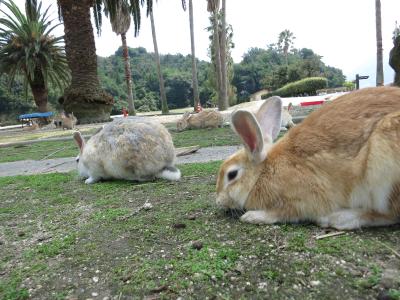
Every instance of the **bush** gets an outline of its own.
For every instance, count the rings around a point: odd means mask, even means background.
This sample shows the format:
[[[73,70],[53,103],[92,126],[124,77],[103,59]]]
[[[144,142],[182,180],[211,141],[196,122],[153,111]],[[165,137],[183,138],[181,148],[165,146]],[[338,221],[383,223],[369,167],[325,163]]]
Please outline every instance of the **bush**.
[[[301,80],[287,84],[281,88],[278,89],[272,92],[262,96],[262,100],[275,95],[284,97],[288,97],[308,95],[308,96],[312,95],[316,95],[316,91],[327,87],[328,81],[326,78],[320,77],[312,77],[308,78],[305,78]]]

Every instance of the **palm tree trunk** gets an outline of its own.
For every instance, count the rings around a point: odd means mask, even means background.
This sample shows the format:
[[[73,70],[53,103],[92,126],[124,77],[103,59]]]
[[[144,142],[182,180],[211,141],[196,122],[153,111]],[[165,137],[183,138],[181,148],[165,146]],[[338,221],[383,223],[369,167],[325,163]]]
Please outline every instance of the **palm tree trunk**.
[[[222,10],[221,27],[222,25],[221,32],[220,57],[221,69],[221,83],[220,87],[221,91],[220,92],[221,98],[220,103],[219,110],[226,110],[229,106],[227,88],[227,75],[226,52],[226,1],[222,0]]]
[[[67,0],[57,0],[60,6],[64,24],[66,55],[72,78],[70,86],[64,92],[64,110],[69,113],[72,111],[80,123],[85,123],[109,120],[111,109],[114,103],[113,97],[101,89],[98,77],[97,70],[97,60],[95,44],[92,25],[90,19],[90,8],[93,2],[92,0],[71,1]]]
[[[221,92],[221,84],[222,80],[221,67],[221,59],[220,50],[221,50],[220,46],[219,27],[218,14],[217,10],[213,12],[213,24],[214,30],[213,34],[214,42],[214,56],[216,72],[217,85],[218,99],[218,108],[223,111],[224,105],[223,100],[223,96]]]
[[[47,103],[48,105],[48,90],[45,84],[45,82],[43,76],[42,71],[40,68],[36,68],[34,74],[34,80],[28,79],[32,94],[36,105],[39,112],[47,112],[48,110]]]
[[[153,41],[155,56],[157,68],[159,79],[161,102],[162,114],[168,114],[169,112],[168,107],[165,90],[163,76],[162,76],[160,60],[157,43],[156,34],[155,30],[154,19],[152,11],[151,10],[150,15]]]
[[[193,15],[193,9],[192,0],[189,0],[189,16],[190,28],[191,46],[192,66],[192,84],[193,88],[194,106],[194,110],[200,102],[198,85],[197,70],[196,62],[195,47],[194,36]]]
[[[128,105],[129,113],[132,115],[136,115],[134,103],[134,94],[133,85],[131,77],[130,62],[128,49],[126,39],[126,33],[121,33],[121,38],[122,42],[123,52],[125,71],[125,77],[127,86],[128,98]]]
[[[36,105],[39,112],[47,112],[48,110],[47,104],[48,102],[48,89],[43,86],[35,86],[31,85],[31,89],[34,99]]]
[[[383,54],[382,37],[381,16],[381,4],[380,0],[375,0],[376,10],[376,30],[377,52],[377,61],[376,82],[376,86],[383,86],[384,82],[383,67]]]

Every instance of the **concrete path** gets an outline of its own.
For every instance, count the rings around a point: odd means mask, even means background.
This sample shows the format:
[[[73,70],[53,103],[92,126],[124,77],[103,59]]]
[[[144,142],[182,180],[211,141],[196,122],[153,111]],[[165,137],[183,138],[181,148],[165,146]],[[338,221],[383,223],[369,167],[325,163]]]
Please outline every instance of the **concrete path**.
[[[49,173],[63,173],[72,171],[76,169],[76,164],[74,156],[67,158],[63,158],[51,159],[40,161],[29,160],[3,163],[0,164],[0,177],[22,175],[33,175]],[[195,153],[189,155],[177,157],[177,164],[193,163],[223,160],[238,150],[241,146],[219,146],[217,147],[213,147],[201,148]]]

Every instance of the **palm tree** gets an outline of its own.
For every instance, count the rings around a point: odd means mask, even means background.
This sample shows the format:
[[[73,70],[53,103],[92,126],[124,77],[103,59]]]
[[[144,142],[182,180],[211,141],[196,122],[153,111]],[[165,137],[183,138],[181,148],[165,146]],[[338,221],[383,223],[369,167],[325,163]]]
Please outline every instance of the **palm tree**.
[[[80,116],[80,121],[86,122],[109,119],[111,109],[114,102],[111,96],[101,89],[99,82],[97,71],[97,59],[92,26],[90,19],[90,9],[93,9],[95,24],[99,35],[102,22],[102,7],[106,3],[111,19],[116,13],[119,0],[81,0],[77,1],[65,0],[57,0],[59,11],[64,22],[66,53],[68,64],[71,70],[72,81],[70,86],[65,90],[64,97],[64,107],[68,112],[74,109],[74,114]],[[146,9],[147,15],[153,10],[153,0],[129,0],[129,9],[132,15],[134,23],[134,33],[136,37],[139,32],[141,21],[141,8],[146,3]],[[186,1],[182,0],[182,4]]]
[[[228,86],[227,78],[227,74],[226,51],[226,0],[222,0],[221,19],[221,35],[220,40],[221,38],[220,47],[221,72],[221,84],[220,89],[221,89],[220,93],[222,98],[220,102],[220,106],[219,109],[221,110],[225,110],[229,107],[228,96],[227,86]]]
[[[48,83],[61,89],[68,84],[70,77],[63,45],[63,37],[56,37],[52,35],[52,31],[61,24],[52,25],[48,15],[49,6],[42,15],[41,11],[42,3],[40,2],[32,1],[26,5],[26,15],[24,15],[12,0],[2,2],[9,11],[9,13],[2,9],[0,11],[6,17],[0,19],[0,74],[8,74],[11,83],[19,76],[24,77],[25,88],[30,87],[36,105],[39,112],[44,112],[48,111],[47,103],[48,99]]]
[[[288,65],[288,54],[290,47],[293,43],[294,38],[295,39],[294,35],[290,30],[286,29],[279,34],[279,38],[278,43],[280,49],[282,49],[285,58],[285,62],[286,68]]]
[[[189,0],[189,19],[190,27],[191,47],[192,68],[192,82],[193,90],[194,104],[194,108],[195,108],[200,104],[199,91],[198,85],[197,70],[196,60],[195,49],[194,36],[193,15],[193,9],[192,0]]]
[[[381,86],[384,84],[383,65],[383,56],[382,35],[381,14],[381,4],[380,0],[375,0],[376,26],[376,30],[377,52],[377,61],[376,82],[376,86]]]
[[[220,46],[219,29],[219,25],[218,14],[220,5],[219,0],[207,0],[207,11],[211,13],[211,17],[213,26],[213,30],[214,52],[216,71],[217,86],[218,96],[218,108],[223,111],[225,107],[225,103],[223,103],[223,97],[221,87],[222,78],[221,67],[221,56],[220,52],[221,50]]]
[[[71,70],[72,79],[70,86],[64,90],[63,104],[65,112],[73,112],[80,123],[86,123],[109,120],[111,109],[114,103],[112,96],[107,93],[101,88],[97,71],[97,60],[93,30],[90,18],[90,9],[95,1],[91,0],[72,1],[68,0],[57,0],[64,24],[65,40],[65,46],[68,64]]]
[[[157,68],[158,73],[160,90],[161,102],[162,114],[168,114],[169,112],[166,95],[165,91],[163,75],[162,74],[160,60],[157,43],[156,33],[155,29],[153,12],[151,10],[149,13],[150,16],[152,33],[155,56],[155,57]]]
[[[225,29],[226,35],[225,54],[226,58],[227,86],[227,93],[228,101],[229,105],[236,105],[236,94],[235,87],[231,83],[234,76],[234,72],[233,67],[234,63],[231,54],[231,49],[234,48],[233,37],[233,31],[232,26],[228,24]],[[214,30],[213,19],[214,18],[210,17],[210,21],[212,25],[205,29],[212,34],[209,36],[210,40],[209,52],[211,57],[211,64],[210,66],[208,80],[211,86],[219,93],[219,90],[217,84],[217,72],[215,52],[214,37]],[[219,31],[220,45],[221,43],[222,29],[221,22],[219,25]]]
[[[112,29],[117,35],[121,35],[123,54],[125,69],[125,77],[127,86],[128,98],[128,103],[129,113],[132,115],[136,115],[134,103],[134,98],[136,98],[133,86],[131,75],[130,62],[128,49],[126,39],[126,33],[129,29],[131,21],[131,17],[128,3],[124,0],[119,0],[122,2],[118,5],[115,16],[112,19],[110,18]],[[108,10],[106,6],[106,12],[108,15]]]

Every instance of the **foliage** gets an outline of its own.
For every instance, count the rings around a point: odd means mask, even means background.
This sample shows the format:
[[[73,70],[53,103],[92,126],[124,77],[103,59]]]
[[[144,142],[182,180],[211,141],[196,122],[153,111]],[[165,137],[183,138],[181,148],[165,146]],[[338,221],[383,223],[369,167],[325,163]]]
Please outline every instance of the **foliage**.
[[[355,88],[355,83],[351,81],[347,81],[343,83],[343,86],[347,88],[349,89],[347,90],[354,90]]]
[[[313,77],[309,78],[305,78],[301,80],[294,82],[290,83],[275,91],[262,96],[263,100],[271,96],[276,95],[284,97],[300,96],[305,95],[316,95],[316,91],[327,87],[328,80],[326,78],[318,77]]]
[[[239,102],[247,100],[251,94],[263,89],[275,90],[290,82],[294,82],[307,77],[324,77],[328,79],[328,88],[338,87],[342,86],[345,81],[345,77],[340,69],[327,66],[321,61],[321,56],[317,55],[310,49],[305,48],[301,49],[293,49],[288,54],[288,66],[285,65],[285,55],[280,51],[278,46],[274,44],[269,44],[267,49],[257,48],[251,48],[248,52],[244,54],[242,62],[234,65],[234,74],[233,83],[237,89]]]
[[[393,32],[393,38],[392,36],[393,41],[394,43],[396,39],[399,35],[400,37],[400,24],[399,26],[396,20],[395,24],[395,28]]]
[[[3,125],[15,123],[16,117],[17,115],[33,109],[34,107],[32,97],[24,97],[24,92],[23,85],[21,81],[17,81],[9,87],[7,84],[8,79],[3,75],[0,79],[0,126]]]
[[[233,70],[228,69],[228,74],[232,79],[232,88],[237,90],[237,97],[239,101],[246,101],[251,94],[266,87],[273,90],[291,82],[306,78],[309,74],[326,77],[328,81],[328,87],[339,87],[343,85],[345,78],[341,70],[324,65],[319,56],[309,49],[293,50],[288,57],[289,64],[286,69],[284,56],[280,54],[276,47],[272,45],[268,49],[252,48],[245,54],[241,62],[233,65]],[[160,110],[159,90],[156,67],[154,63],[153,53],[147,52],[145,48],[129,48],[129,53],[131,64],[132,81],[135,82],[135,90],[136,96],[135,105],[139,112]],[[191,85],[191,55],[173,54],[167,54],[160,57],[171,109],[193,106],[193,93]],[[107,57],[98,57],[98,73],[103,88],[114,97],[115,101],[112,113],[120,115],[122,107],[128,107],[122,53],[122,48],[118,48],[114,55]],[[210,63],[197,60],[200,99],[202,106],[209,106],[213,105],[211,100],[215,94],[213,86],[210,81]],[[57,95],[50,89],[51,94],[49,100],[54,107],[57,103]],[[312,66],[309,60],[314,61],[315,69],[311,68],[307,70],[303,65]],[[235,90],[230,92],[235,95]]]
[[[226,54],[227,72],[227,76],[228,86],[227,84],[229,106],[235,105],[237,101],[236,96],[236,87],[232,85],[232,81],[234,76],[234,64],[233,59],[231,55],[231,51],[234,47],[233,38],[233,29],[230,24],[226,26]],[[208,78],[208,83],[212,91],[211,102],[214,105],[216,105],[218,96],[217,83],[216,73],[217,74],[215,55],[215,50],[213,34],[214,30],[214,17],[209,18],[211,25],[206,29],[210,34],[209,38],[210,42],[210,45],[208,50],[208,54],[211,59],[211,63],[209,67]],[[219,22],[219,41],[221,44],[221,35],[222,31],[221,22]],[[220,19],[222,15],[218,14],[218,19]]]
[[[153,53],[148,53],[145,48],[129,48],[129,53],[131,64],[132,79],[135,84],[135,92],[136,94],[135,105],[138,111],[158,110],[161,106],[160,104],[159,87],[156,67],[154,63]],[[193,106],[193,93],[191,85],[191,55],[184,56],[180,54],[173,55],[169,54],[160,56],[167,96],[169,100],[168,106],[172,109]],[[113,109],[113,113],[120,113],[122,107],[127,106],[127,96],[124,78],[124,68],[122,56],[122,48],[119,48],[114,55],[106,58],[99,57],[98,62],[99,77],[103,88],[115,98],[115,104]],[[200,90],[200,99],[203,106],[206,106],[210,93],[209,88],[206,83],[207,79],[208,63],[201,61],[197,61],[199,77],[198,75]]]
[[[10,12],[8,13],[2,9],[0,10],[7,18],[0,18],[0,23],[2,26],[0,30],[0,73],[8,73],[10,82],[13,82],[18,76],[22,76],[25,80],[25,86],[35,84],[41,77],[47,87],[48,82],[61,89],[69,82],[69,74],[63,44],[63,36],[57,37],[53,36],[52,31],[61,24],[52,25],[48,15],[49,6],[42,15],[41,12],[41,1],[37,7],[34,0],[34,6],[27,10],[27,16],[23,15],[15,3],[11,0],[3,2]]]

